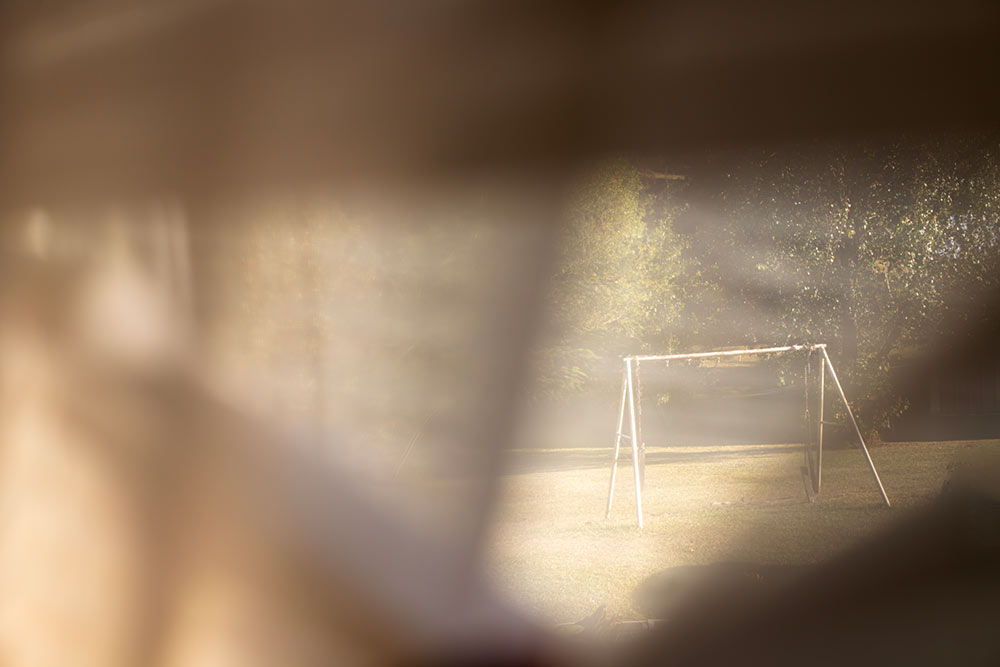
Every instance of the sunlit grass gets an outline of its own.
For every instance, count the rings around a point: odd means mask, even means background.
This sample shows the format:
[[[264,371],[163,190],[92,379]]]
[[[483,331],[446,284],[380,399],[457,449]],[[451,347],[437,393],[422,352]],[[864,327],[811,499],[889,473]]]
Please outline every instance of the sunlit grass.
[[[503,492],[492,543],[492,573],[501,589],[526,610],[554,622],[580,619],[601,603],[623,618],[645,617],[631,596],[644,579],[669,567],[724,562],[805,564],[822,561],[932,499],[947,479],[949,462],[985,449],[1000,449],[1000,440],[929,443],[896,443],[874,449],[871,453],[894,507],[885,509],[861,452],[857,449],[827,451],[824,456],[822,493],[811,504],[806,498],[801,476],[802,453],[790,446],[686,448],[648,448],[644,502],[645,530],[636,529],[631,462],[625,453],[619,465],[612,518],[604,520],[612,453],[608,448],[521,450],[511,452],[509,474],[503,478]]]

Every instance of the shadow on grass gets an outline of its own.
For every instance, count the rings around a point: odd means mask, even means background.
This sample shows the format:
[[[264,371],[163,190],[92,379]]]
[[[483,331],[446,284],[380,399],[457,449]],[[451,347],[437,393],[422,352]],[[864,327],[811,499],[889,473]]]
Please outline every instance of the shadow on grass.
[[[992,485],[979,489],[980,479],[994,481],[1000,470],[986,470],[987,478],[959,479],[929,505],[887,524],[852,547],[815,566],[751,565],[715,565],[664,570],[644,580],[633,593],[633,600],[643,613],[671,618],[662,631],[650,633],[625,662],[636,665],[771,665],[793,667],[804,665],[1000,665],[996,602],[1000,587],[1000,505]]]
[[[557,472],[603,468],[610,469],[613,461],[613,450],[609,448],[588,450],[569,449],[563,450],[516,450],[509,453],[505,474],[522,474],[538,472]],[[667,451],[646,452],[646,466],[685,462],[701,462],[735,460],[750,457],[801,452],[802,445],[781,445],[722,447],[712,449],[694,448],[687,450],[681,447]],[[631,450],[623,450],[620,456],[619,466],[631,467]]]
[[[736,604],[750,604],[757,603],[777,593],[814,567],[804,565],[739,563],[715,563],[706,565],[686,565],[669,568],[648,577],[633,591],[633,602],[640,612],[650,618],[670,619],[680,613],[687,613],[694,607],[730,607]]]

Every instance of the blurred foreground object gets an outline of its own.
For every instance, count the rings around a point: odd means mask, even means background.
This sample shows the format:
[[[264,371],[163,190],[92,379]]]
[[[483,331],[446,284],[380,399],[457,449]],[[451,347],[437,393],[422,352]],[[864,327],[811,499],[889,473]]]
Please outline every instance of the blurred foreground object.
[[[290,3],[204,1],[130,3],[113,1],[73,3],[6,3],[2,17],[4,105],[2,111],[4,198],[29,205],[71,198],[109,203],[128,196],[173,194],[212,197],[276,187],[412,184],[516,173],[559,174],[604,155],[627,151],[670,157],[808,139],[855,139],[887,133],[995,129],[1000,118],[1000,93],[995,86],[1000,10],[994,3],[960,0],[944,6],[928,2],[845,3],[819,8],[778,1],[752,6],[730,1],[703,3],[629,1],[571,7],[557,2],[465,3],[435,0],[415,4],[393,0],[353,3],[300,0]]]
[[[208,391],[191,354],[183,295],[185,264],[168,252],[183,229],[183,217],[159,221],[93,223],[79,240],[70,231],[37,241],[30,222],[31,252],[19,251],[16,235],[6,244],[0,295],[0,394],[3,465],[0,469],[0,652],[6,664],[55,665],[180,665],[385,664],[431,655],[494,653],[523,656],[534,650],[539,631],[500,604],[470,565],[462,542],[407,519],[365,479],[352,479],[348,468],[336,467],[323,450],[234,409]]]
[[[1000,90],[995,85],[998,9],[989,3],[951,2],[947,14],[911,2],[876,8],[859,3],[813,13],[799,8],[629,2],[570,10],[560,3],[237,3],[7,3],[2,14],[0,201],[3,241],[0,317],[0,467],[0,659],[9,664],[379,664],[452,654],[519,659],[535,651],[537,630],[498,603],[480,582],[475,566],[490,514],[500,448],[507,440],[546,255],[544,231],[506,249],[509,281],[486,281],[499,289],[474,307],[486,362],[460,395],[468,400],[455,440],[476,451],[460,534],[440,543],[402,522],[370,496],[271,429],[210,395],[197,371],[201,322],[194,316],[208,291],[189,270],[181,239],[222,223],[212,213],[259,191],[410,193],[450,183],[531,183],[543,193],[519,220],[524,230],[556,225],[552,201],[564,174],[609,152],[686,153],[818,136],[832,138],[895,130],[991,130],[1000,116]],[[159,223],[134,207],[150,200],[178,202],[182,210],[198,212],[183,233],[172,213]],[[35,209],[82,220],[78,234],[47,238],[45,213],[25,219]],[[666,645],[654,658],[685,650]]]
[[[995,665],[1000,657],[1000,638],[995,634],[1000,615],[995,601],[1000,593],[1000,513],[994,468],[994,484],[988,491],[960,479],[932,505],[826,565],[783,574],[765,585],[747,586],[746,580],[709,580],[691,588],[666,630],[638,647],[622,664],[721,665],[738,664],[759,665],[891,665]]]

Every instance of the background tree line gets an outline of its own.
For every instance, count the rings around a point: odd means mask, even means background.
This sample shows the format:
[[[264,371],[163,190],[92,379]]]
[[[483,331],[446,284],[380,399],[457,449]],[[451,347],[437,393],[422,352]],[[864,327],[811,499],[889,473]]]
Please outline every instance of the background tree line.
[[[1000,158],[997,143],[950,138],[847,146],[809,145],[740,156],[708,156],[668,170],[685,174],[683,179],[663,178],[663,167],[622,159],[596,169],[580,180],[572,195],[551,292],[551,325],[539,355],[541,386],[549,395],[566,396],[605,384],[616,375],[622,353],[731,347],[804,341],[827,342],[868,432],[886,427],[907,408],[904,399],[889,385],[889,359],[905,350],[918,351],[943,336],[951,339],[973,326],[978,306],[1000,286]]]

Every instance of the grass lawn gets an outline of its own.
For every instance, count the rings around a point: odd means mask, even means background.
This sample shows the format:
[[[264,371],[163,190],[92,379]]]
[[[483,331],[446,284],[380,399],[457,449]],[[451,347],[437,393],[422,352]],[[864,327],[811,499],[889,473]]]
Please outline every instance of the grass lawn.
[[[584,617],[601,603],[621,618],[646,618],[632,594],[647,577],[670,567],[720,562],[804,564],[822,561],[935,497],[947,477],[949,462],[1000,448],[1000,440],[928,443],[892,443],[872,450],[872,456],[894,508],[885,509],[860,449],[826,451],[824,455],[822,492],[813,504],[806,500],[800,470],[804,458],[799,448],[784,445],[698,448],[648,448],[644,503],[645,530],[636,529],[631,462],[624,451],[619,467],[611,519],[604,520],[611,461],[610,447],[513,451],[491,543],[491,571],[498,585],[519,606],[549,622],[571,621]]]

